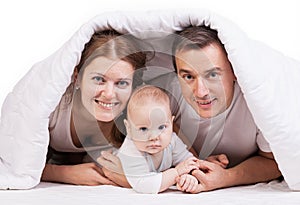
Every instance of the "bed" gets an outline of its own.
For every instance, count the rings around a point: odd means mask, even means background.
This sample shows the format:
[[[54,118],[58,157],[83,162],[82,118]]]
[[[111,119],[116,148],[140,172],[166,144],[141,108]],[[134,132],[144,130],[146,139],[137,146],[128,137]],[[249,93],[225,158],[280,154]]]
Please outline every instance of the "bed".
[[[18,189],[7,191],[0,191],[1,201],[26,204],[41,203],[53,203],[57,202],[78,204],[86,202],[95,203],[101,203],[105,200],[109,203],[120,202],[125,203],[140,202],[144,204],[153,204],[157,199],[161,203],[181,204],[186,202],[190,204],[196,203],[225,204],[264,204],[268,203],[277,204],[286,203],[291,204],[300,202],[300,177],[298,173],[300,168],[300,154],[299,150],[300,142],[300,93],[296,90],[300,85],[300,63],[261,43],[248,38],[246,34],[232,22],[207,10],[170,10],[166,11],[130,12],[113,12],[103,13],[95,17],[81,27],[61,48],[44,60],[35,64],[32,68],[18,83],[6,98],[2,106],[0,130],[0,189]],[[40,178],[45,162],[49,138],[48,127],[49,115],[54,110],[66,88],[70,82],[73,69],[79,61],[83,46],[90,38],[94,31],[103,29],[112,28],[122,33],[130,33],[141,39],[152,40],[159,39],[183,28],[192,25],[203,25],[209,25],[214,29],[218,30],[219,36],[224,45],[234,69],[235,74],[243,92],[248,105],[256,123],[270,144],[273,153],[285,180],[246,186],[234,187],[195,195],[183,194],[177,191],[171,190],[156,196],[135,194],[132,190],[109,186],[87,187],[48,183],[40,183]],[[281,108],[284,99],[284,110]],[[155,49],[163,49],[161,46]]]

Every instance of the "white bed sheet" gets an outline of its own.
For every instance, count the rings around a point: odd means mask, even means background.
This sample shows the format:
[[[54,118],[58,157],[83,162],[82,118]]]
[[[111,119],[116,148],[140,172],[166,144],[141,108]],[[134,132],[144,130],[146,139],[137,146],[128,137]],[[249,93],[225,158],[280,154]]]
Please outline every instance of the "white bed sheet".
[[[275,180],[268,183],[260,183],[253,185],[234,187],[196,194],[187,194],[171,189],[157,195],[149,194],[139,194],[130,189],[116,187],[108,185],[98,186],[80,186],[52,183],[45,183],[43,182],[33,189],[29,190],[5,190],[0,191],[0,200],[2,205],[16,205],[18,204],[27,205],[39,204],[37,205],[60,204],[70,204],[74,205],[81,204],[103,204],[107,205],[114,204],[131,204],[140,204],[144,205],[153,204],[161,204],[165,205],[170,204],[174,205],[178,204],[182,205],[183,204],[191,205],[195,204],[200,205],[214,204],[219,205],[233,204],[254,205],[261,204],[266,205],[270,204],[275,205],[285,205],[300,204],[300,192],[291,191],[284,181]]]

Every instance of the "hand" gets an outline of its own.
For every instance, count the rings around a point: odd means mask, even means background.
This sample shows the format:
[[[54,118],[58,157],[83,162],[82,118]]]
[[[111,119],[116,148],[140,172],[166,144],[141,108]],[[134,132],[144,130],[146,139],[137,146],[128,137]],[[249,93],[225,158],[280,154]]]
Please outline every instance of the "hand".
[[[65,178],[64,182],[79,185],[88,185],[92,186],[95,185],[116,185],[115,183],[105,177],[100,167],[99,167],[94,163],[83,163],[85,164],[80,164],[76,165],[68,166],[68,170],[65,174],[66,178]]]
[[[229,161],[226,155],[224,154],[221,154],[217,155],[212,155],[205,159],[208,161],[219,165],[224,168],[226,168],[229,163]]]
[[[199,170],[194,170],[192,173],[193,177],[194,176],[198,179],[199,183],[197,186],[196,193],[213,190],[216,189],[226,187],[228,186],[227,180],[229,179],[229,173],[228,169],[225,169],[217,164],[210,162],[202,160],[199,160]]]
[[[112,181],[120,186],[124,187],[129,188],[131,187],[126,178],[124,174],[122,166],[120,161],[118,157],[112,154],[112,151],[104,151],[101,153],[101,157],[98,158],[97,161],[102,166],[102,171],[103,171],[105,176]]]
[[[192,193],[198,193],[197,191],[198,181],[195,177],[189,174],[184,174],[182,175],[176,179],[177,184],[176,185],[178,189],[179,190]]]
[[[191,170],[196,169],[198,169],[197,162],[198,161],[200,161],[195,157],[191,157],[179,163],[175,168],[177,171],[179,176],[183,174],[188,174]]]
[[[108,170],[116,173],[124,175],[122,165],[120,159],[116,156],[112,154],[112,150],[108,151],[103,151],[102,150],[101,155],[98,159],[97,157],[97,162],[103,167]]]

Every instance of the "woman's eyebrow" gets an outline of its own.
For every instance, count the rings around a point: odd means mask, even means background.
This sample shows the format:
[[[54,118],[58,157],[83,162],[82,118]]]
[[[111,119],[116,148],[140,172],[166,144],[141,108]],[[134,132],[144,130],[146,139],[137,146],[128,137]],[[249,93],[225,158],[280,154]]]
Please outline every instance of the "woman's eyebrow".
[[[91,72],[90,75],[96,75],[94,74],[99,75],[105,77],[105,75],[101,73],[97,72]]]
[[[103,77],[105,79],[111,79],[109,78],[103,74],[98,72],[91,72],[90,75],[97,75]],[[132,79],[130,78],[125,77],[123,78],[118,78],[114,80],[120,81],[121,80],[132,81]]]

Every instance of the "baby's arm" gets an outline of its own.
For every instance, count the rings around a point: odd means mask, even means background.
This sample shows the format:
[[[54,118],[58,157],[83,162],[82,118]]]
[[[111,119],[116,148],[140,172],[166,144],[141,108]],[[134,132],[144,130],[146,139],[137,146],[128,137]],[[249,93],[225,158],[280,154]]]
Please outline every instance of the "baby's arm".
[[[197,162],[198,159],[194,157],[191,157],[179,163],[175,168],[171,168],[167,170],[162,173],[162,179],[161,186],[159,192],[161,192],[167,189],[176,183],[176,178],[184,174],[186,174],[195,169],[198,169]]]
[[[177,186],[178,190],[179,190],[192,193],[198,193],[197,190],[198,181],[197,178],[192,175],[188,174],[185,174],[181,175],[179,180],[178,181]]]
[[[159,192],[161,192],[167,190],[168,188],[176,183],[176,179],[179,175],[177,169],[175,168],[171,168],[162,172],[162,179],[160,188]]]
[[[182,174],[187,174],[191,171],[195,169],[199,169],[199,166],[198,168],[197,163],[198,159],[195,157],[191,157],[183,161],[176,165],[175,169],[177,170],[179,176],[184,175]]]

